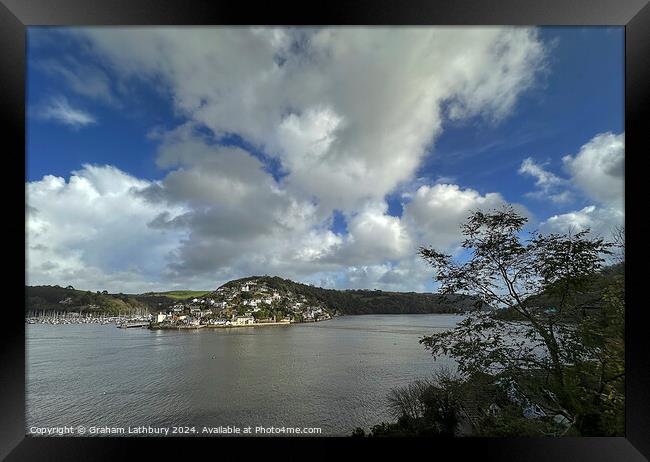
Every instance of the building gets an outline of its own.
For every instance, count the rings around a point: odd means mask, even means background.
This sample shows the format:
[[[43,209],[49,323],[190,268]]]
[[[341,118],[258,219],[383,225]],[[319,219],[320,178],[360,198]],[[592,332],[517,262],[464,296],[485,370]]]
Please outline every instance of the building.
[[[167,315],[163,313],[158,313],[158,314],[156,318],[156,322],[159,323],[163,322],[167,319]]]
[[[234,325],[247,325],[254,324],[255,322],[254,318],[251,316],[237,316],[235,319]]]

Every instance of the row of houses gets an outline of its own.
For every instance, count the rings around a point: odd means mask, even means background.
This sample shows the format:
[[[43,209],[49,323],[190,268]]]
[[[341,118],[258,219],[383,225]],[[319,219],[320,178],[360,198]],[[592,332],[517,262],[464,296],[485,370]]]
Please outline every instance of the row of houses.
[[[284,321],[298,320],[303,321],[314,321],[331,318],[329,314],[324,307],[317,304],[309,303],[304,295],[295,294],[290,291],[283,292],[267,285],[264,281],[249,280],[220,287],[212,294],[202,298],[198,297],[183,303],[178,303],[172,306],[170,313],[158,315],[157,323],[188,323],[197,320],[200,324],[209,325],[245,325],[260,322],[277,322],[276,314],[267,320],[260,320],[259,312],[267,309],[273,313],[283,312],[285,317]]]

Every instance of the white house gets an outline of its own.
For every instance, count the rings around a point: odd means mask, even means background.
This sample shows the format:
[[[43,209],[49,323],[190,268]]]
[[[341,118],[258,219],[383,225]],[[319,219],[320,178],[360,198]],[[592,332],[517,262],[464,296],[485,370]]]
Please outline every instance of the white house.
[[[163,313],[158,313],[157,317],[156,318],[156,322],[159,323],[160,323],[166,320],[167,319],[167,315]]]
[[[236,316],[234,324],[237,325],[243,325],[254,324],[255,320],[252,316]]]

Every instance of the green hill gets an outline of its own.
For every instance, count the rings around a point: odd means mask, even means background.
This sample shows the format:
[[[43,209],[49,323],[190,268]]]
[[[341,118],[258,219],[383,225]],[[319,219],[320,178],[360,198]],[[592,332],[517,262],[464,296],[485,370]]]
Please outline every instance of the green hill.
[[[25,312],[49,312],[53,311],[64,312],[72,311],[77,312],[115,315],[119,314],[156,312],[167,309],[181,300],[189,299],[203,295],[208,291],[200,291],[180,290],[156,293],[152,292],[143,294],[110,294],[106,291],[98,292],[77,290],[70,287],[66,288],[56,285],[52,286],[25,286]]]
[[[453,313],[466,311],[475,307],[476,299],[468,296],[460,295],[446,296],[430,293],[400,292],[390,292],[378,290],[341,290],[327,289],[299,283],[278,277],[262,276],[255,276],[228,282],[221,287],[236,287],[247,281],[257,280],[281,292],[291,292],[304,297],[312,303],[325,305],[330,311],[342,314],[407,314],[430,313]],[[165,310],[180,301],[195,298],[219,298],[216,291],[204,291],[178,290],[162,292],[150,292],[142,294],[110,294],[105,291],[101,292],[84,291],[56,286],[27,286],[25,312],[71,311],[89,313],[118,314],[155,312]]]
[[[172,291],[160,292],[151,292],[140,295],[143,296],[159,296],[171,298],[177,300],[184,300],[197,297],[200,297],[211,292],[209,291],[177,290]]]
[[[446,296],[430,293],[400,292],[390,292],[378,290],[343,290],[327,289],[299,283],[278,277],[264,276],[256,276],[230,281],[221,287],[238,286],[247,281],[254,281],[263,282],[268,286],[279,291],[290,291],[296,294],[304,296],[308,301],[324,303],[326,307],[342,314],[412,314],[435,313],[456,313],[475,308],[476,299],[472,297],[463,295],[456,295]],[[206,297],[210,297],[209,293]]]
[[[85,313],[119,314],[136,313],[146,313],[154,307],[152,303],[148,303],[142,300],[141,297],[127,294],[109,294],[105,292],[96,292],[76,290],[69,285],[67,289],[56,285],[54,286],[26,286],[25,312],[46,312],[51,311],[66,312],[73,311]]]

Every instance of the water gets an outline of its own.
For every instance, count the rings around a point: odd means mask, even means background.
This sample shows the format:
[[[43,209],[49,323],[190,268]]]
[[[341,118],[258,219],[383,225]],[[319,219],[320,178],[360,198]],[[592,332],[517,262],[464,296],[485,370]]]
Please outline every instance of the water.
[[[367,428],[382,421],[391,420],[386,407],[386,396],[390,389],[430,375],[436,367],[450,362],[436,362],[418,341],[423,335],[453,327],[462,317],[455,315],[438,314],[434,315],[387,315],[345,316],[322,322],[285,326],[228,329],[172,330],[118,329],[113,325],[26,325],[27,383],[27,426],[95,426],[130,427],[142,425],[155,427],[188,426],[230,426],[321,427],[323,435],[348,435],[358,426]]]

